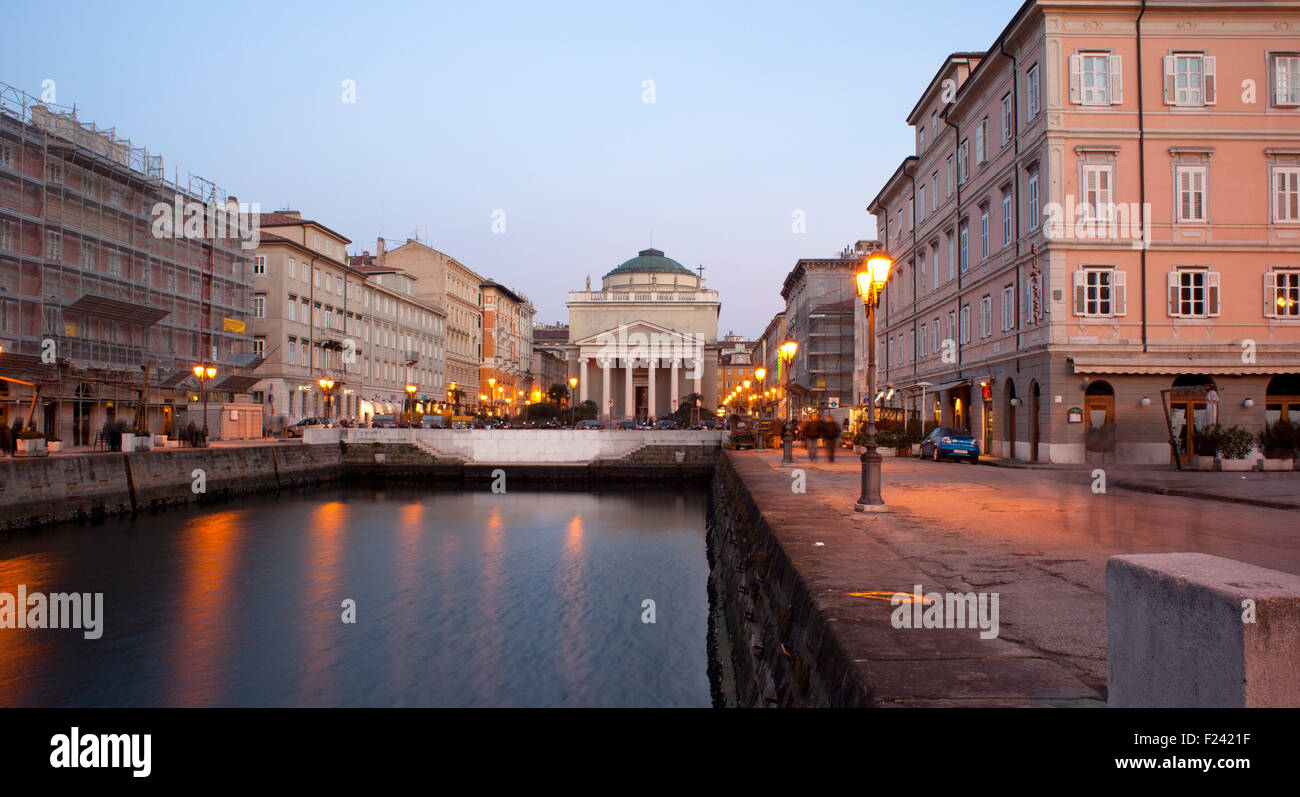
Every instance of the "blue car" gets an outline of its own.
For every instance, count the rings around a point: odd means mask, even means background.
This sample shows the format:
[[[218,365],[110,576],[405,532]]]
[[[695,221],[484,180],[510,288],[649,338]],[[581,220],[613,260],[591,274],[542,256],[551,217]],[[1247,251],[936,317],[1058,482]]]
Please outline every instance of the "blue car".
[[[972,464],[977,464],[979,457],[979,444],[969,433],[948,427],[937,427],[921,441],[921,458],[929,457],[937,462],[944,458],[965,459]]]

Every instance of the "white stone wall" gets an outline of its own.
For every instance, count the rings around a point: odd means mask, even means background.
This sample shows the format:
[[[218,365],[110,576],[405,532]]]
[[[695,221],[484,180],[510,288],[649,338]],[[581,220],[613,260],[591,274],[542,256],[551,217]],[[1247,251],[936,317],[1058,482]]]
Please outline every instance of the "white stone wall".
[[[726,433],[721,431],[636,431],[503,430],[397,429],[352,428],[348,429],[305,429],[303,440],[307,444],[337,444],[340,440],[352,445],[363,445],[375,442],[388,443],[414,443],[434,454],[475,463],[578,463],[621,458],[646,445],[687,447],[700,446],[720,446]]]

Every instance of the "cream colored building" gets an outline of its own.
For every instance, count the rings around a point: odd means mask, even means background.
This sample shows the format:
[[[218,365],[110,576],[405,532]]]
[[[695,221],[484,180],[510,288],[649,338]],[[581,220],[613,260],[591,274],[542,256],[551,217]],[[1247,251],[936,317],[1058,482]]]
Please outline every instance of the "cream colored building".
[[[592,290],[589,277],[585,290],[569,292],[569,342],[564,348],[570,375],[579,378],[578,401],[591,400],[597,403],[601,418],[609,422],[667,416],[690,393],[700,394],[706,407],[715,406],[718,349],[717,328],[720,305],[717,292],[707,288],[703,278],[655,249],[647,249],[603,276],[600,290]]]
[[[385,242],[381,237],[378,241],[378,256],[380,264],[401,269],[416,278],[416,300],[443,307],[446,313],[445,366],[446,384],[454,383],[464,392],[466,404],[477,403],[479,394],[485,394],[487,385],[479,380],[483,358],[483,299],[481,286],[485,279],[450,256],[413,239],[390,251],[385,251]]]
[[[533,368],[533,320],[536,309],[527,298],[492,280],[485,280],[480,286],[483,303],[483,358],[480,369],[480,385],[486,385],[497,394],[494,399],[497,406],[504,402],[513,415],[531,395],[534,381]]]
[[[445,315],[441,308],[416,300],[413,276],[374,265],[367,256],[350,260],[345,252],[349,239],[293,210],[260,215],[261,238],[253,264],[251,282],[252,309],[248,326],[255,350],[264,360],[253,373],[261,379],[252,387],[254,400],[264,406],[270,426],[296,423],[301,418],[326,415],[326,394],[318,382],[324,377],[334,380],[332,416],[364,420],[376,413],[401,412],[408,382],[418,385],[417,397],[441,400],[444,388],[442,368]]]

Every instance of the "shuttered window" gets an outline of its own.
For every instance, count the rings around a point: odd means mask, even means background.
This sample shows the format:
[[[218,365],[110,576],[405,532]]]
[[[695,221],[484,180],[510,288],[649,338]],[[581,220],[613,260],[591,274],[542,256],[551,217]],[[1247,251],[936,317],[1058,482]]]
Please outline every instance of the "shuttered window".
[[[1266,317],[1300,319],[1300,269],[1276,269],[1265,272],[1265,300],[1264,313]]]
[[[1202,267],[1181,267],[1168,273],[1168,293],[1169,313],[1170,317],[1185,318],[1215,317],[1219,315],[1219,274]]]
[[[1125,273],[1113,267],[1089,267],[1074,272],[1074,314],[1079,316],[1094,317],[1122,316],[1126,314]]]
[[[1207,220],[1206,206],[1206,169],[1202,166],[1181,166],[1176,168],[1177,204],[1177,221],[1182,222],[1203,222]]]
[[[1293,223],[1300,222],[1300,167],[1279,167],[1274,169],[1273,178],[1273,221],[1281,223]]]

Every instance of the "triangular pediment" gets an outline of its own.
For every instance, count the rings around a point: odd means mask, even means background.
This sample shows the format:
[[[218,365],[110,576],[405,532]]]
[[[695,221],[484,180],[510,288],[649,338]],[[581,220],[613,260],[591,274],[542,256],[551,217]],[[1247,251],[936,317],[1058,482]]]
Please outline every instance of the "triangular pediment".
[[[688,339],[687,334],[653,322],[642,320],[635,320],[594,334],[572,343],[576,345],[605,345],[611,338],[620,339],[626,339],[633,335],[643,335],[648,338],[652,335],[667,336]]]

